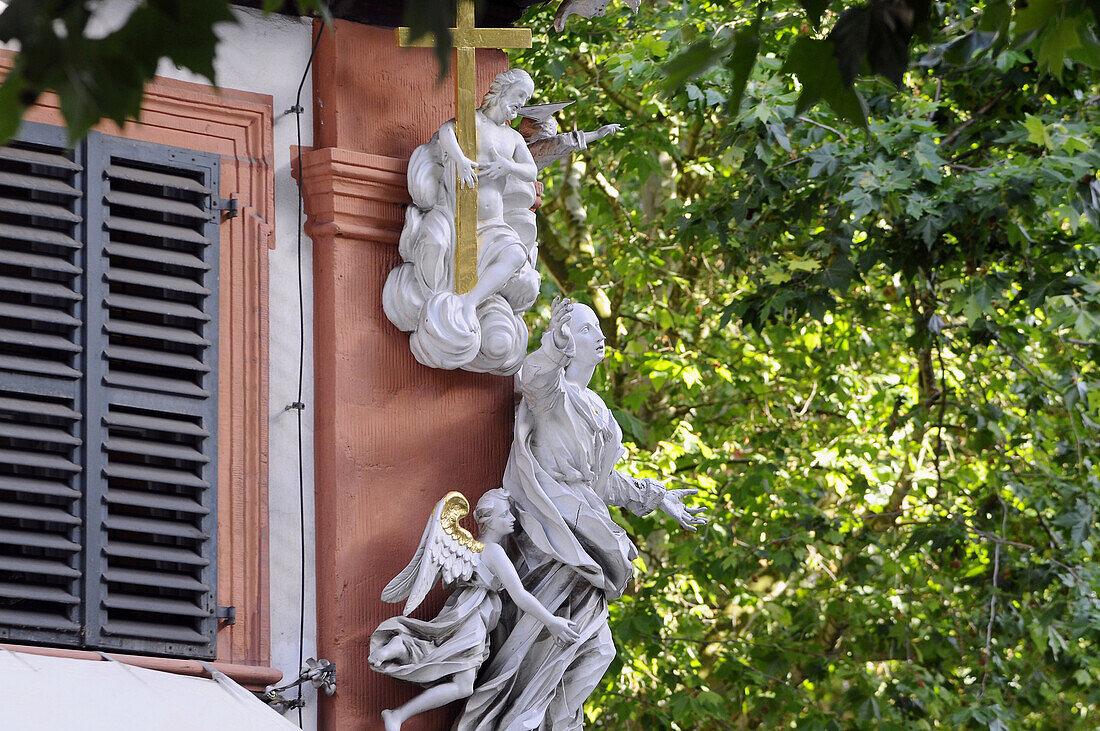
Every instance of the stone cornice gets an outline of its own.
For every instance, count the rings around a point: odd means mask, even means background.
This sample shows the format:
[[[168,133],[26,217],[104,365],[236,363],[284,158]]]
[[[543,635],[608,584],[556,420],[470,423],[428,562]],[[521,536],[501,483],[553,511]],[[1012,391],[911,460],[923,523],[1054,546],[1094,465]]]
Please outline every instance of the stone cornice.
[[[299,174],[297,150],[292,150],[293,172],[303,191],[304,205],[308,218],[305,230],[315,243],[336,237],[393,244],[398,243],[404,220],[404,209],[410,202],[406,184],[407,161],[384,156],[333,148],[300,151],[302,170]]]

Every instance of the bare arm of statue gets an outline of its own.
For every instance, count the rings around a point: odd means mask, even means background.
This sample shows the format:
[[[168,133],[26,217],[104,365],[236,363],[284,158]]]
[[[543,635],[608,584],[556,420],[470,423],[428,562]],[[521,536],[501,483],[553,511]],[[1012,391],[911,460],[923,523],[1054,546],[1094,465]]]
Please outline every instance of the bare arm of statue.
[[[511,598],[520,609],[533,616],[549,630],[554,637],[563,642],[572,643],[580,639],[573,622],[553,614],[548,610],[531,594],[524,587],[510,559],[499,544],[487,544],[483,552],[482,560],[501,582]]]
[[[471,188],[476,186],[478,164],[464,155],[458,142],[455,130],[455,122],[451,120],[442,125],[438,133],[443,155],[443,163],[446,170],[452,174],[457,173],[461,187]]]

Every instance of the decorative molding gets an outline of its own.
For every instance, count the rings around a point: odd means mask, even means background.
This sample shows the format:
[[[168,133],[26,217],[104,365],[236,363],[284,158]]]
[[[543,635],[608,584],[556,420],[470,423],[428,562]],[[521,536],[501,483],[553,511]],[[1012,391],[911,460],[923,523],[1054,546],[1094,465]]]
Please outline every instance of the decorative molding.
[[[274,200],[273,106],[272,96],[159,78],[147,85],[140,119],[121,127],[107,121],[95,128],[105,134],[211,152],[221,155],[221,198],[238,198],[240,215],[223,223],[221,231],[219,433],[219,604],[237,606],[237,621],[218,632],[218,660],[222,662],[266,666],[270,660],[268,497],[268,248],[273,246]],[[64,125],[56,96],[48,94],[29,110],[24,119],[55,125]],[[0,50],[0,76],[9,72],[16,54]]]
[[[404,220],[404,208],[411,202],[406,185],[407,162],[390,157],[335,148],[301,150],[302,174],[298,169],[297,148],[292,148],[292,169],[302,188],[307,216],[306,233],[317,243],[337,237],[393,244],[398,244]]]

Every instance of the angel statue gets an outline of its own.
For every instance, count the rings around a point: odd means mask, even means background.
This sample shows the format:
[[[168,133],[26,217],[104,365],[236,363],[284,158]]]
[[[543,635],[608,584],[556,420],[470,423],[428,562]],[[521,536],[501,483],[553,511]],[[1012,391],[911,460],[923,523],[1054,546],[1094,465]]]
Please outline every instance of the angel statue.
[[[516,381],[523,398],[516,412],[514,437],[503,481],[520,523],[515,534],[517,572],[538,605],[573,622],[580,641],[563,646],[546,637],[532,615],[510,615],[506,610],[497,632],[500,643],[478,675],[477,683],[454,730],[459,731],[579,730],[583,727],[583,704],[615,657],[615,649],[608,622],[608,604],[622,595],[632,577],[637,550],[624,529],[611,518],[609,506],[624,507],[641,516],[660,509],[690,532],[706,522],[701,508],[686,508],[684,501],[695,489],[667,489],[657,480],[632,478],[614,468],[623,453],[622,432],[605,403],[587,386],[605,354],[605,339],[592,308],[558,299],[552,305],[550,323],[538,349],[527,357]]]
[[[528,334],[522,316],[539,294],[540,276],[536,268],[537,248],[534,212],[537,168],[522,136],[510,125],[534,91],[533,79],[523,70],[514,69],[498,74],[475,115],[478,141],[477,160],[466,158],[456,138],[454,119],[444,123],[431,140],[415,149],[408,165],[408,182],[413,204],[408,207],[398,249],[404,262],[390,273],[383,292],[383,307],[392,324],[410,335],[410,348],[418,361],[431,367],[513,375],[526,355]],[[456,294],[454,272],[456,191],[458,185],[477,188],[477,285],[466,294]]]
[[[573,101],[524,106],[518,111],[522,119],[518,130],[525,140],[539,171],[575,152],[587,149],[590,144],[621,130],[622,126],[618,124],[607,124],[594,131],[575,130],[561,133],[553,115],[573,103]]]
[[[477,540],[458,523],[469,511],[469,501],[459,492],[450,492],[437,503],[411,563],[383,589],[382,598],[389,603],[407,599],[403,615],[384,621],[371,636],[369,662],[372,668],[380,673],[426,686],[426,690],[400,707],[382,712],[385,731],[398,731],[410,717],[471,695],[476,674],[491,652],[489,636],[501,616],[501,590],[505,588],[516,607],[545,627],[558,643],[573,644],[579,639],[572,621],[549,612],[523,586],[513,564],[499,543],[513,531],[514,520],[506,493],[498,488],[489,491],[480,499],[474,513],[480,531]],[[445,585],[458,587],[435,618],[426,622],[409,617],[441,577]]]

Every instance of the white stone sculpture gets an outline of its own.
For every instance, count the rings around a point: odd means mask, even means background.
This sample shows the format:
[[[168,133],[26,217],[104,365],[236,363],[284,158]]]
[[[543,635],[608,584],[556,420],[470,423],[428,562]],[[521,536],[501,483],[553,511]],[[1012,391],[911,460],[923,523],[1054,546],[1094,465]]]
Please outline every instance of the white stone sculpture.
[[[514,603],[542,629],[548,640],[567,647],[579,640],[572,621],[549,613],[525,588],[500,542],[513,531],[514,521],[506,494],[500,488],[488,491],[479,501],[474,514],[480,528],[477,541],[457,521],[469,512],[469,503],[461,493],[451,492],[439,501],[427,525],[415,555],[409,565],[383,589],[382,599],[395,603],[408,598],[403,615],[384,621],[371,636],[369,661],[372,668],[387,675],[427,686],[426,690],[398,708],[381,712],[386,731],[398,731],[410,717],[471,695],[478,670],[490,653],[490,635],[501,613],[500,590],[505,589]],[[445,585],[457,587],[435,619],[424,621],[408,617],[441,578]]]
[[[682,501],[696,490],[668,490],[656,480],[633,478],[613,469],[623,454],[622,431],[599,396],[587,387],[596,367],[603,360],[605,339],[595,313],[589,307],[556,299],[540,348],[527,357],[516,380],[523,399],[517,410],[514,438],[503,482],[518,518],[516,568],[524,584],[539,605],[573,622],[580,641],[564,645],[547,636],[536,616],[505,611],[500,623],[501,639],[479,676],[455,731],[541,729],[570,730],[583,728],[583,705],[616,654],[608,623],[608,603],[621,596],[633,574],[632,562],[638,553],[625,531],[613,521],[607,506],[622,506],[641,516],[659,508],[689,531],[706,522],[701,508],[686,508]]]
[[[555,30],[559,33],[563,31],[568,17],[575,14],[586,18],[601,17],[605,14],[609,0],[562,0],[554,19]],[[622,0],[636,15],[640,6],[641,0]]]
[[[528,336],[522,317],[539,293],[540,277],[536,269],[537,247],[534,214],[536,166],[522,136],[509,125],[533,92],[533,83],[528,73],[516,68],[497,75],[475,116],[478,141],[477,161],[463,156],[455,132],[454,119],[445,123],[429,142],[414,150],[408,166],[408,184],[413,203],[408,209],[398,248],[404,262],[389,275],[383,294],[385,314],[400,329],[410,333],[410,348],[418,361],[431,367],[510,375],[518,370],[526,353]],[[471,291],[456,295],[454,270],[456,185],[477,186],[477,283]]]
[[[562,133],[558,131],[558,124],[553,115],[574,102],[566,102],[525,106],[518,111],[523,118],[520,124],[519,131],[524,138],[539,171],[575,152],[584,150],[592,143],[621,130],[622,126],[618,124],[605,125],[594,131],[583,131],[575,130]]]

